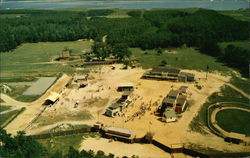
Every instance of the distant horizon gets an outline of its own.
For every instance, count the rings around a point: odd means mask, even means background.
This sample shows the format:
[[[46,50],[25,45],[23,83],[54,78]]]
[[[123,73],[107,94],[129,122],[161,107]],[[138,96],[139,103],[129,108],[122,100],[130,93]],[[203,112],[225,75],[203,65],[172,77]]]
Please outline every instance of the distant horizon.
[[[26,9],[30,8],[37,9],[48,9],[63,8],[86,7],[111,8],[128,9],[142,9],[165,8],[202,8],[216,10],[233,10],[249,8],[249,4],[248,0],[1,0],[0,7],[1,10],[6,9]]]

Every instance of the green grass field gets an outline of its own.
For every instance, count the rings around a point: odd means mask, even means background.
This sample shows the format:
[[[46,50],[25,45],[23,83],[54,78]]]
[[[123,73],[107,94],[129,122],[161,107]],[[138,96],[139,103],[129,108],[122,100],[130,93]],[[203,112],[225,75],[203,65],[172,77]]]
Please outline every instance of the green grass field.
[[[13,86],[9,86],[12,90],[11,92],[7,92],[6,94],[19,101],[26,102],[30,102],[34,101],[40,97],[41,96],[24,96],[22,95],[24,91],[26,91],[27,88],[29,88],[29,86],[20,84],[20,85]]]
[[[0,108],[0,112],[1,112],[11,109],[11,106],[7,106],[1,105]]]
[[[198,51],[193,48],[184,48],[170,49],[166,49],[169,50],[176,51],[176,53],[166,53],[164,49],[163,54],[159,55],[157,54],[156,50],[150,50],[142,51],[141,49],[137,48],[131,48],[132,53],[133,51],[133,56],[134,56],[138,59],[144,69],[145,68],[158,67],[162,60],[164,60],[170,65],[185,69],[191,69],[195,70],[204,71],[206,70],[207,65],[209,65],[210,71],[219,71],[225,73],[229,73],[230,69],[222,64],[222,63],[217,62],[215,58],[202,54]],[[146,54],[145,56],[144,52],[148,52],[147,56]]]
[[[207,127],[207,109],[209,105],[219,102],[238,102],[248,104],[249,102],[248,98],[245,97],[238,92],[231,88],[227,86],[223,86],[225,87],[222,87],[220,92],[216,92],[214,93],[209,97],[207,102],[203,104],[196,117],[195,116],[189,125],[189,126],[192,131],[194,131],[198,132],[202,134],[207,134],[206,129],[208,130]],[[242,107],[242,105],[234,105],[237,106]]]
[[[16,110],[3,114],[1,114],[0,121],[0,126],[1,126],[10,118],[18,113],[19,113],[20,110]]]
[[[250,79],[237,77],[235,76],[232,77],[230,82],[237,87],[245,92],[245,93],[250,94]]]
[[[219,46],[224,49],[225,48],[229,45],[231,44],[242,48],[246,49],[250,51],[250,45],[249,41],[235,41],[233,42],[225,42],[219,43]]]
[[[48,42],[32,43],[24,44],[19,47],[12,52],[4,52],[0,53],[1,67],[1,78],[21,78],[45,76],[53,76],[61,72],[70,73],[74,72],[73,68],[66,64],[62,64],[57,62],[55,63],[51,63],[55,58],[59,57],[61,51],[66,47],[67,47],[73,50],[72,55],[78,55],[82,54],[81,51],[86,49],[90,49],[91,42],[87,41],[76,41],[72,42]]]
[[[234,132],[248,135],[249,137],[250,133],[250,128],[249,124],[250,120],[250,112],[240,110],[232,109],[225,109],[227,110],[223,110],[217,113],[216,118],[218,125],[225,130],[229,132]]]
[[[58,76],[62,73],[72,74],[72,73],[76,72],[74,68],[67,64],[59,62],[52,61],[56,58],[58,58],[62,50],[66,47],[72,50],[72,55],[81,55],[83,50],[90,49],[91,45],[91,41],[76,41],[72,42],[50,42],[30,43],[24,44],[20,46],[12,52],[0,52],[0,69],[1,83],[8,84],[13,90],[7,94],[20,101],[29,102],[36,100],[40,96],[24,96],[20,95],[29,87],[24,82],[33,82],[38,79],[35,77],[48,76]],[[18,85],[12,86],[8,83],[18,83]]]
[[[237,20],[245,21],[249,21],[250,19],[249,15],[250,11],[249,9],[238,9],[240,10],[235,10],[223,11],[219,11],[220,13],[225,15],[228,16],[232,17]]]
[[[98,135],[95,133],[82,133],[84,134],[79,134],[66,136],[62,136],[56,137],[49,139],[39,139],[38,141],[46,148],[50,151],[52,152],[61,151],[65,154],[68,150],[70,146],[75,147],[73,148],[78,149],[81,142],[84,138],[89,137],[94,137]]]

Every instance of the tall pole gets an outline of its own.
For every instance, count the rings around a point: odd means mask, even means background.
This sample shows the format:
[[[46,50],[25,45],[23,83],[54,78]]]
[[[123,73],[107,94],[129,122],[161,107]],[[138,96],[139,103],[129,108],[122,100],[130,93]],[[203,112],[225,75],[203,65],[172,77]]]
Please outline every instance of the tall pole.
[[[206,76],[206,81],[208,78],[208,74],[209,66],[207,64],[206,71],[207,69]]]

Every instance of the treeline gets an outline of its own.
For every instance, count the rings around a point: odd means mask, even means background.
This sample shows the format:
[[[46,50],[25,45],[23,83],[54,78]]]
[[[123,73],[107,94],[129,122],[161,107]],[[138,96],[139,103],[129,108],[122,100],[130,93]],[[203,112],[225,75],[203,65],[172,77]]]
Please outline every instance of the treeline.
[[[152,10],[148,11],[142,10],[129,11],[130,18],[107,18],[102,16],[111,14],[115,11],[107,9],[99,9],[101,10],[77,11],[66,11],[44,10],[4,10],[0,11],[0,14],[20,14],[22,17],[12,18],[1,18],[0,23],[0,52],[8,51],[15,48],[19,45],[25,42],[56,41],[71,41],[84,38],[93,39],[96,41],[101,41],[103,36],[107,35],[107,43],[112,46],[116,44],[123,44],[129,47],[139,47],[143,49],[150,49],[172,47],[178,47],[183,45],[201,48],[203,46],[212,42],[216,43],[221,42],[240,40],[248,40],[250,31],[249,22],[236,20],[212,10],[199,9],[193,12],[187,12],[179,10]],[[214,51],[212,55],[221,57],[220,53]],[[211,55],[206,49],[204,53]],[[223,59],[224,61],[228,61],[228,59]],[[207,46],[203,48],[209,49]],[[235,62],[233,65],[238,65]]]
[[[214,11],[201,9],[192,13],[176,10],[163,10],[141,11],[131,11],[127,13],[132,17],[130,18],[113,18],[97,17],[100,16],[105,16],[114,12],[111,10],[90,10],[86,12],[68,11],[38,10],[4,10],[0,11],[0,14],[21,14],[22,16],[18,18],[1,18],[0,39],[0,52],[7,51],[15,48],[22,43],[27,42],[54,41],[70,41],[82,38],[91,38],[99,41],[104,35],[108,35],[108,43],[125,43],[130,47],[140,47],[144,49],[162,48],[172,46],[177,47],[185,44],[188,46],[199,46],[205,41],[212,38],[215,42],[238,40],[245,40],[248,38],[249,26],[249,22],[238,21],[232,18],[220,14]]]
[[[36,141],[33,137],[29,136],[25,136],[25,132],[18,132],[18,134],[14,137],[9,134],[7,134],[5,130],[1,128],[0,129],[0,157],[13,158],[112,158],[116,157],[112,154],[107,155],[102,151],[93,152],[92,150],[88,151],[83,150],[79,152],[72,147],[69,147],[68,153],[64,154],[63,155],[62,151],[57,151],[55,152],[49,151]],[[137,158],[136,156],[132,156],[132,158]],[[125,156],[124,156],[123,158],[129,158]]]
[[[243,76],[248,77],[249,77],[249,72],[250,54],[250,50],[246,48],[237,46],[238,45],[231,44],[227,45],[224,49],[222,46],[222,48],[217,44],[215,40],[205,40],[207,41],[203,42],[199,48],[199,50],[203,53],[207,54],[211,56],[217,57],[217,59],[221,62],[222,62],[231,67],[237,68],[242,74]]]
[[[244,76],[249,77],[249,71],[250,55],[250,51],[246,49],[230,44],[226,48],[221,50],[221,60],[226,63],[227,63],[228,66],[234,67],[238,69]]]

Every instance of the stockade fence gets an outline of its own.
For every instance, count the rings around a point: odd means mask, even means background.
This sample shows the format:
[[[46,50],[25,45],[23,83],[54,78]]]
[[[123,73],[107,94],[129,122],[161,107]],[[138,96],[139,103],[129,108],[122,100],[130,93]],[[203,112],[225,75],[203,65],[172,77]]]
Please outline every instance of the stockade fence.
[[[92,132],[92,128],[90,127],[84,127],[86,128],[76,129],[64,131],[54,132],[43,134],[33,135],[29,135],[36,139],[43,139],[52,138],[58,136],[63,136],[76,134],[85,133]]]

